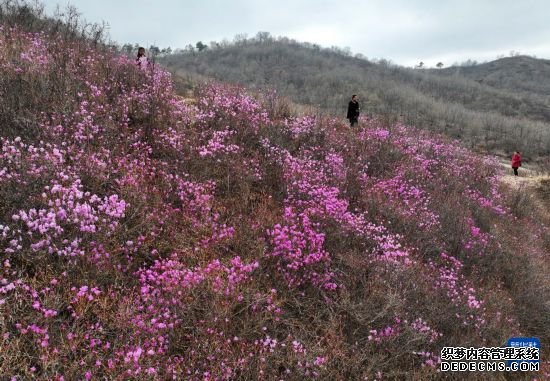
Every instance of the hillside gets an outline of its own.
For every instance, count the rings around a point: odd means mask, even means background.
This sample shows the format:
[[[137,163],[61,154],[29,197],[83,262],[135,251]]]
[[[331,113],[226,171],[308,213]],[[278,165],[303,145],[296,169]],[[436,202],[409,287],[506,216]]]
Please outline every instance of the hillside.
[[[250,93],[238,86],[219,83],[197,87],[188,101],[175,93],[171,75],[157,66],[138,68],[133,61],[87,38],[84,32],[68,25],[69,34],[54,28],[35,32],[22,25],[0,26],[0,237],[0,380],[296,380],[449,379],[437,370],[443,346],[501,347],[512,336],[538,336],[544,344],[550,339],[549,227],[528,197],[500,181],[504,173],[497,159],[480,155],[447,138],[401,123],[363,118],[360,128],[350,129],[338,118],[320,115],[292,115],[284,99],[271,92]],[[484,373],[482,378],[523,380],[549,377],[548,346],[544,346],[540,373]]]
[[[199,52],[170,55],[160,58],[160,62],[173,72],[183,76],[195,74],[241,84],[251,88],[272,88],[298,103],[319,106],[336,116],[344,116],[350,94],[357,93],[363,101],[363,111],[372,115],[382,115],[459,139],[470,147],[506,154],[519,148],[530,159],[550,154],[550,94],[544,91],[550,84],[550,77],[541,71],[518,71],[509,62],[517,63],[518,59],[498,61],[487,66],[496,65],[502,69],[495,72],[483,71],[486,66],[468,68],[435,70],[414,70],[381,63],[374,63],[313,45],[297,43],[287,39],[251,40]],[[530,59],[536,67],[546,67],[546,61]],[[508,79],[502,86],[495,85],[503,75]],[[537,91],[528,91],[533,81],[537,81]],[[530,81],[526,81],[525,76],[541,74]]]

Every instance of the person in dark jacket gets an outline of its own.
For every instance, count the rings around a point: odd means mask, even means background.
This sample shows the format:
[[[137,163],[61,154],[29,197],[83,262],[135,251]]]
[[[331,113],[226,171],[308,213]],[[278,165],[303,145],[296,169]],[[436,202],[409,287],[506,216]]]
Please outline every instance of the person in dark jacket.
[[[514,171],[514,175],[517,176],[518,176],[518,169],[521,165],[521,156],[519,151],[516,151],[512,157],[512,167]]]
[[[353,94],[348,106],[347,117],[350,121],[350,126],[352,127],[356,124],[358,123],[358,119],[360,111],[360,107],[359,103],[357,99],[357,95]]]

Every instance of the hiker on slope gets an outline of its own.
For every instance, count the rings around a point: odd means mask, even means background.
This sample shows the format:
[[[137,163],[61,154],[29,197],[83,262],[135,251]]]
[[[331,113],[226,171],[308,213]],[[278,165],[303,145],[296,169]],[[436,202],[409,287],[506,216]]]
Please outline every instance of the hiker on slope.
[[[347,118],[350,122],[350,126],[352,127],[359,122],[358,121],[360,111],[360,107],[359,103],[357,99],[357,95],[353,94],[351,100],[348,105]]]
[[[518,176],[518,169],[521,165],[521,156],[519,151],[517,151],[513,154],[512,158],[512,162],[511,162],[515,177],[516,176]]]

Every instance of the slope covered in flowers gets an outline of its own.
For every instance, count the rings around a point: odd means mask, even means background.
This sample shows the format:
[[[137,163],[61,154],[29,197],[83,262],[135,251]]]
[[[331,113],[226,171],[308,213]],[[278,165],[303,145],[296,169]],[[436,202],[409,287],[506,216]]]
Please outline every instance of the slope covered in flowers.
[[[186,103],[174,93],[169,74],[158,68],[137,69],[132,61],[85,44],[9,28],[0,28],[0,68],[4,117],[0,139],[0,376],[15,379],[173,379],[206,380],[263,379],[355,379],[437,377],[438,354],[442,346],[500,346],[513,335],[549,336],[543,277],[546,227],[528,215],[516,213],[512,198],[498,186],[498,163],[461,148],[456,144],[403,125],[384,126],[376,120],[364,120],[355,130],[334,119],[287,113],[283,101],[270,94],[253,96],[234,86],[208,84],[197,90],[195,103]]]

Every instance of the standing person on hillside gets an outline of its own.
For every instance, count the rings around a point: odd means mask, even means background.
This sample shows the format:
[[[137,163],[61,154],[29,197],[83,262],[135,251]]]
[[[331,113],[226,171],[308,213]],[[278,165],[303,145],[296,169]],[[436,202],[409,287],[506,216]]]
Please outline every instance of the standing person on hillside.
[[[357,99],[357,95],[353,94],[351,100],[348,105],[347,117],[350,121],[350,126],[352,127],[359,122],[358,121],[360,111],[360,107],[359,103]]]
[[[149,62],[145,52],[145,48],[141,47],[139,47],[136,60],[136,64],[141,68],[145,68],[148,66]]]
[[[521,156],[519,151],[517,151],[513,154],[512,159],[512,167],[514,171],[514,175],[517,176],[518,176],[518,169],[521,165]]]

